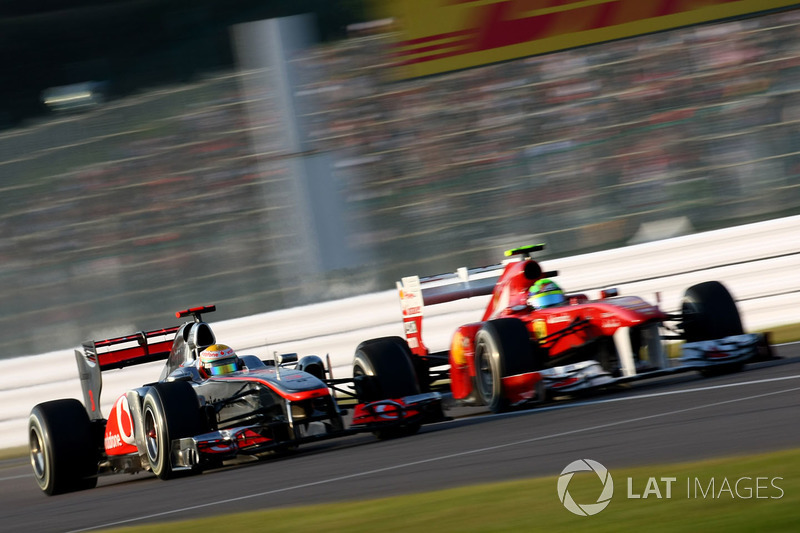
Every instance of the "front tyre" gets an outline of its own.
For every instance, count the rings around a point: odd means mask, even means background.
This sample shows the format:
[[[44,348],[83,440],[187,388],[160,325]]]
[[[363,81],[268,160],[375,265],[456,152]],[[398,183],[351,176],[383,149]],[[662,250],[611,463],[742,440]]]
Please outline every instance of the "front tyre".
[[[412,354],[405,340],[399,337],[383,337],[363,342],[357,347],[353,365],[353,374],[358,402],[365,403],[390,399],[398,399],[408,396],[420,394],[419,382],[414,367]],[[416,434],[420,428],[419,422],[375,431],[374,435],[380,439],[388,439]]]
[[[684,336],[686,342],[694,342],[718,339],[729,336],[739,335],[744,333],[738,309],[734,299],[724,285],[716,281],[709,281],[692,286],[686,290],[682,303],[682,312]],[[700,373],[705,377],[712,377],[740,371],[743,365],[742,361],[737,363],[717,365],[702,369]]]
[[[709,281],[689,287],[685,292],[682,302],[682,317],[685,342],[693,342],[717,339],[734,335],[739,335],[744,332],[738,309],[733,298],[724,285],[717,281]]]
[[[383,337],[362,342],[357,348],[353,364],[353,377],[368,376],[369,385],[361,391],[358,398],[360,402],[369,402],[387,399],[396,399],[421,393],[412,358],[413,356],[406,342],[401,337]]]
[[[162,480],[170,479],[182,474],[199,473],[199,461],[191,468],[176,469],[172,459],[172,442],[177,439],[194,436],[205,432],[197,395],[189,382],[172,382],[170,383],[159,383],[152,386],[145,395],[142,408],[142,416],[147,458],[153,473]]]
[[[99,453],[99,443],[94,441],[91,423],[83,404],[75,399],[61,399],[36,405],[30,414],[28,427],[30,458],[35,478],[41,490],[49,495],[54,495],[96,487],[97,480]]]

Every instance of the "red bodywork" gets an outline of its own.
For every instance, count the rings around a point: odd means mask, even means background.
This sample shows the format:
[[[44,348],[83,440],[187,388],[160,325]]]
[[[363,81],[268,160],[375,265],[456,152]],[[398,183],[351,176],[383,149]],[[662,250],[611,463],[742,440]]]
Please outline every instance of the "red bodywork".
[[[539,342],[550,361],[603,337],[612,337],[619,328],[666,320],[667,316],[657,307],[638,297],[614,297],[591,300],[584,294],[566,294],[567,302],[562,306],[536,310],[527,305],[529,287],[538,279],[554,276],[553,272],[543,272],[537,261],[526,259],[507,263],[493,286],[490,279],[464,281],[453,283],[450,290],[441,285],[426,294],[426,289],[414,290],[420,286],[419,278],[405,278],[399,286],[407,340],[413,353],[423,358],[431,356],[421,337],[422,325],[422,308],[425,304],[438,303],[481,295],[492,294],[481,321],[460,326],[454,334],[448,352],[450,387],[455,399],[467,399],[473,394],[476,380],[475,343],[477,333],[488,321],[503,318],[517,318],[525,324],[533,340]],[[512,404],[534,398],[538,383],[542,378],[539,371],[502,377],[504,393]]]
[[[407,405],[403,398],[395,400],[385,400],[368,403],[360,403],[355,406],[352,419],[352,424],[356,426],[370,424],[377,424],[402,420],[407,418],[420,417],[423,413],[419,408],[413,405]]]

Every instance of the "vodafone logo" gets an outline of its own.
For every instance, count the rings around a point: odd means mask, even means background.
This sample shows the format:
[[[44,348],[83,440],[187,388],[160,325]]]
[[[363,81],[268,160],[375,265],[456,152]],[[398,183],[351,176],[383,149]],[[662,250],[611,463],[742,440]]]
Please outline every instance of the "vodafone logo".
[[[597,514],[606,508],[610,502],[613,495],[614,490],[612,477],[605,467],[598,462],[588,459],[581,459],[572,462],[564,468],[558,479],[557,488],[559,499],[567,510],[577,515],[584,516],[591,516]],[[574,501],[568,490],[569,484],[576,472],[587,472],[587,471],[596,473],[603,486],[602,491],[596,501],[592,503],[580,504]]]
[[[135,444],[133,423],[126,395],[122,395],[116,402],[115,406],[117,425],[122,442],[129,444]]]
[[[384,405],[380,405],[375,408],[376,415],[384,419],[398,419],[398,413],[396,407]]]
[[[395,420],[400,418],[402,407],[401,405],[394,402],[385,402],[373,406],[375,416],[385,420]]]

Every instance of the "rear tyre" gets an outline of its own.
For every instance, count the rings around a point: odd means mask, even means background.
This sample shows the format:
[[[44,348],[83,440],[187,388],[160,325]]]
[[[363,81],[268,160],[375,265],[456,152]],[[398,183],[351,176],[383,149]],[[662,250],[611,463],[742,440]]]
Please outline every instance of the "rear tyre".
[[[685,292],[682,302],[682,314],[684,337],[687,342],[692,342],[715,339],[733,335],[738,335],[744,332],[739,313],[735,301],[724,285],[716,281],[709,281],[689,287]]]
[[[90,420],[82,403],[75,399],[61,399],[36,405],[30,414],[28,427],[30,458],[35,478],[41,490],[49,495],[54,495],[96,487],[97,480],[99,453],[99,443],[95,441]]]
[[[201,468],[197,457],[193,468],[176,470],[172,460],[172,442],[177,439],[198,435],[206,431],[197,396],[192,386],[187,382],[172,382],[170,383],[157,383],[148,390],[143,401],[142,415],[147,457],[153,473],[158,477],[164,480],[188,474],[199,473]]]
[[[481,401],[494,412],[501,412],[508,409],[509,403],[503,392],[501,378],[503,377],[541,370],[541,363],[538,350],[533,349],[529,331],[522,321],[512,318],[490,320],[477,332],[475,344],[476,387]]]
[[[420,387],[413,363],[413,356],[405,340],[399,337],[383,337],[363,342],[357,347],[353,365],[353,374],[358,402],[363,403],[391,399],[420,394]],[[420,423],[374,431],[375,436],[381,439],[395,438],[415,434],[420,428]]]

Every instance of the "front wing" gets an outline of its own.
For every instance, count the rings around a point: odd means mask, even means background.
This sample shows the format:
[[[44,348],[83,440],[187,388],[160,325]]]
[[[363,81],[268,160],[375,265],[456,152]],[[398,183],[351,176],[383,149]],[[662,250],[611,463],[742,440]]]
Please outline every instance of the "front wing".
[[[714,340],[686,343],[681,346],[681,355],[673,365],[664,368],[638,373],[634,375],[615,377],[605,371],[597,361],[587,361],[546,369],[541,372],[549,396],[594,390],[639,380],[689,371],[699,371],[704,374],[711,374],[734,370],[749,362],[768,360],[774,358],[765,334],[742,334]]]
[[[721,365],[730,365],[743,364],[756,360],[773,358],[766,336],[762,334],[741,334],[720,339],[687,343],[682,346],[682,355],[680,359],[680,365],[694,369],[712,368]]]
[[[172,463],[175,470],[190,469],[209,460],[221,461],[240,455],[254,455],[270,451],[294,447],[301,444],[340,437],[363,432],[373,432],[398,427],[432,422],[444,419],[441,393],[431,392],[390,400],[383,400],[355,406],[352,422],[347,429],[335,429],[321,420],[295,426],[295,438],[287,439],[274,439],[267,427],[261,424],[247,425],[219,430],[204,434],[175,440],[172,445]]]

